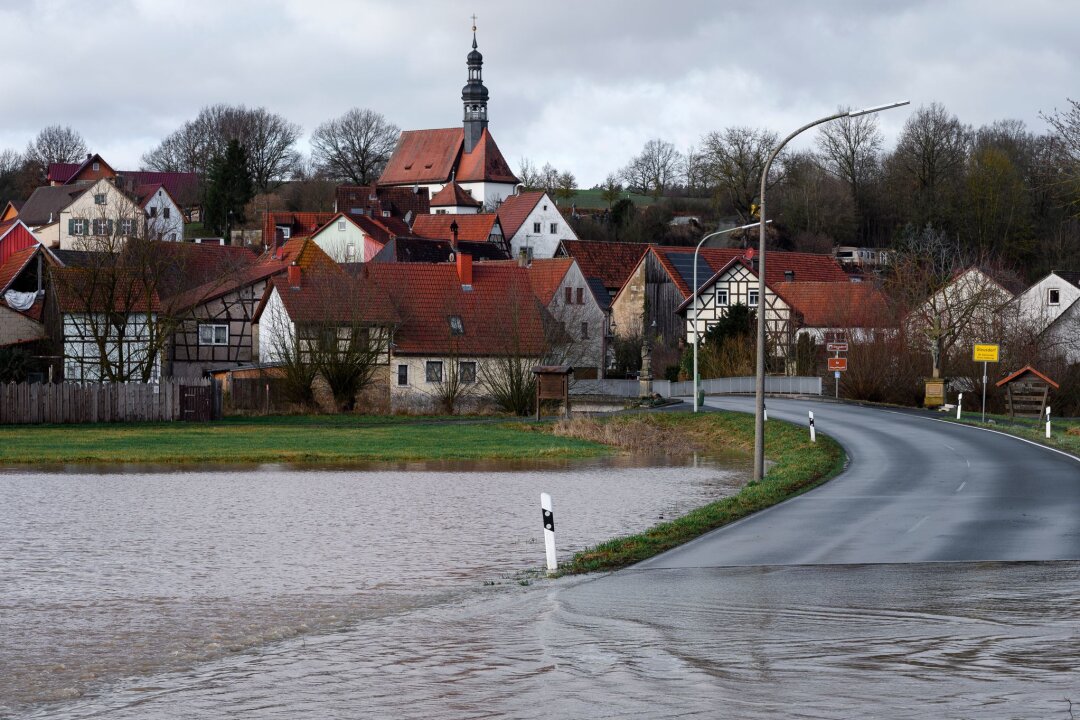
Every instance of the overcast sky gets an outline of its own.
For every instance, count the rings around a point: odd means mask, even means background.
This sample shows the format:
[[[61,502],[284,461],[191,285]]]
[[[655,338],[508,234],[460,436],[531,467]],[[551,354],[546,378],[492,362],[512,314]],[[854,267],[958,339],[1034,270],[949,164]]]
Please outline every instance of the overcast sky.
[[[979,0],[890,2],[693,2],[472,0],[359,2],[308,0],[160,0],[23,2],[0,0],[0,26],[6,30],[0,69],[6,85],[0,146],[22,149],[43,125],[70,124],[116,168],[135,168],[143,153],[205,105],[219,102],[264,106],[303,126],[306,136],[316,125],[355,106],[374,109],[405,130],[459,125],[472,13],[476,13],[492,133],[513,168],[524,158],[573,171],[582,186],[590,186],[625,164],[649,138],[660,137],[685,149],[708,131],[734,125],[762,126],[783,134],[842,105],[860,107],[909,98],[913,106],[938,101],[967,125],[1014,117],[1041,133],[1046,127],[1039,115],[1080,96],[1080,2]],[[911,108],[881,114],[881,125],[890,146]]]

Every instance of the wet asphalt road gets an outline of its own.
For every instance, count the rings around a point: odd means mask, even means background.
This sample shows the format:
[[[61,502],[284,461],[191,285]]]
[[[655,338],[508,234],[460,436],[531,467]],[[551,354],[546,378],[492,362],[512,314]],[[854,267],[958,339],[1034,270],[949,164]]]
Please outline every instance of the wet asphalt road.
[[[831,435],[843,445],[851,460],[845,473],[816,490],[710,534],[690,544],[638,565],[636,570],[746,566],[997,561],[1080,560],[1080,460],[1011,437],[907,413],[823,402],[769,399],[768,416],[806,425],[809,409],[814,411],[817,431]],[[753,411],[753,398],[707,398],[708,407]]]

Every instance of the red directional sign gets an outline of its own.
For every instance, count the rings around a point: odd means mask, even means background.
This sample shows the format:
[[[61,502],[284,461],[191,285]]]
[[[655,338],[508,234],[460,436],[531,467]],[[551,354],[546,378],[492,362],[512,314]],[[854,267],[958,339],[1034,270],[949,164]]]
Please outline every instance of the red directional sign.
[[[828,342],[827,345],[827,352],[848,352],[849,347],[847,342]]]
[[[832,358],[828,358],[828,369],[831,371],[847,371],[847,358],[837,357]]]

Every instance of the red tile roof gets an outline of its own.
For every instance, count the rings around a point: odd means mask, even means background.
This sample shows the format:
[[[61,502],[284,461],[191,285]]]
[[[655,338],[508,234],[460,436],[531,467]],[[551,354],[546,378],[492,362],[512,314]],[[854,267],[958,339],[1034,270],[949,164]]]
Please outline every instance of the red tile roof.
[[[309,238],[299,237],[288,241],[275,251],[269,250],[251,262],[226,275],[215,274],[202,284],[172,298],[169,304],[171,312],[178,313],[284,272],[294,261],[303,269],[314,270],[322,268],[337,267],[336,263]]]
[[[789,306],[801,316],[802,326],[828,328],[832,327],[847,328],[878,328],[895,325],[889,318],[887,302],[880,290],[869,283],[807,282],[783,282],[770,286]]]
[[[299,287],[290,286],[288,277],[284,274],[271,278],[271,286],[276,289],[289,318],[296,323],[338,323],[348,325],[394,325],[400,321],[400,317],[388,295],[372,283],[362,283],[356,278],[350,277],[337,265],[332,268],[323,266],[302,271]]]
[[[623,286],[645,253],[651,245],[640,243],[628,243],[575,240],[562,240],[561,247],[563,252],[577,261],[580,269],[586,278],[599,278],[607,289],[616,291]]]
[[[459,182],[492,182],[517,184],[519,180],[513,173],[498,147],[489,131],[484,129],[479,141],[471,153],[463,153],[458,164],[455,179]]]
[[[530,191],[507,197],[498,208],[498,214],[503,230],[508,237],[513,237],[518,231],[528,216],[545,195],[544,191]]]
[[[158,252],[166,256],[172,267],[172,277],[164,278],[158,287],[158,293],[163,298],[169,298],[211,281],[220,282],[224,278],[229,278],[242,271],[255,262],[258,257],[251,249],[241,246],[231,246],[206,243],[206,244],[161,242],[158,246]]]
[[[476,200],[456,182],[452,181],[446,185],[431,198],[430,203],[430,207],[481,207],[482,203]]]
[[[405,185],[447,182],[453,178],[460,182],[494,182],[517,183],[518,179],[513,174],[489,132],[485,130],[471,153],[464,153],[464,132],[462,127],[402,132],[397,145],[378,182],[379,185]]]
[[[8,256],[8,258],[0,264],[0,295],[2,295],[16,278],[30,262],[35,256],[38,251],[39,247],[35,245],[17,251]]]
[[[518,354],[528,357],[538,357],[544,354],[544,311],[534,295],[526,270],[509,263],[474,263],[471,289],[463,289],[456,264],[396,263],[368,263],[357,278],[362,283],[369,283],[389,297],[401,319],[394,336],[397,355],[430,355],[493,356]],[[450,317],[455,315],[461,318],[464,331],[461,335],[451,335]]]
[[[197,174],[192,172],[121,171],[117,171],[119,176],[125,185],[132,187],[143,185],[161,184],[181,209],[199,204],[199,179]]]
[[[353,185],[341,185],[336,188],[335,210],[352,215],[365,214],[382,217],[383,211],[389,211],[392,217],[403,218],[411,211],[414,217],[419,214],[426,214],[430,212],[430,202],[428,188],[400,187],[380,187],[376,185],[359,186]]]
[[[476,214],[448,214],[420,215],[415,218],[412,228],[412,233],[418,237],[433,239],[453,240],[453,235],[450,226],[456,222],[458,229],[458,240],[478,242],[487,242],[498,220],[498,215],[494,213],[478,213]]]
[[[47,169],[47,181],[51,183],[55,182],[61,184],[66,183],[79,169],[83,163],[50,163]]]
[[[525,268],[534,293],[541,303],[546,306],[551,303],[564,278],[574,264],[574,258],[540,258],[534,260]],[[517,265],[517,260],[497,261],[493,264],[506,265]]]
[[[133,275],[118,268],[110,268],[99,271],[86,268],[52,267],[50,271],[51,286],[61,313],[83,313],[107,311],[133,313],[158,312],[162,309],[157,292],[148,288]]]
[[[263,226],[263,246],[270,247],[274,245],[277,225],[285,225],[290,227],[290,238],[297,237],[309,236],[336,216],[334,212],[265,212]]]
[[[850,283],[850,278],[831,256],[806,253],[772,251],[767,254],[766,269],[766,283],[771,287],[786,280],[785,272],[792,271],[796,282],[827,282]],[[676,247],[658,246],[651,249],[674,282],[683,298],[689,298],[692,274],[684,278],[672,261],[672,254],[694,254],[694,247]],[[701,259],[717,274],[734,259],[746,257],[747,250],[731,248],[703,248],[700,252]],[[710,285],[713,278],[703,278],[699,267],[699,282]],[[746,260],[747,267],[752,267],[751,260]],[[689,262],[691,269],[693,262],[691,258]]]

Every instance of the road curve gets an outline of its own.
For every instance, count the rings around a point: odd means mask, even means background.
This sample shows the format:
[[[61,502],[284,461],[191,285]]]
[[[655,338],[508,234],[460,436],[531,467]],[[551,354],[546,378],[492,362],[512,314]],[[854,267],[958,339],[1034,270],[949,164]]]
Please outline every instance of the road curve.
[[[1080,560],[1080,460],[1015,438],[902,412],[822,402],[769,399],[769,417],[807,425],[808,410],[814,410],[817,432],[827,433],[843,445],[851,459],[848,469],[826,485],[707,535],[681,547],[635,566],[637,570],[669,568],[790,565],[995,561]],[[707,398],[707,407],[752,412],[753,398]]]

